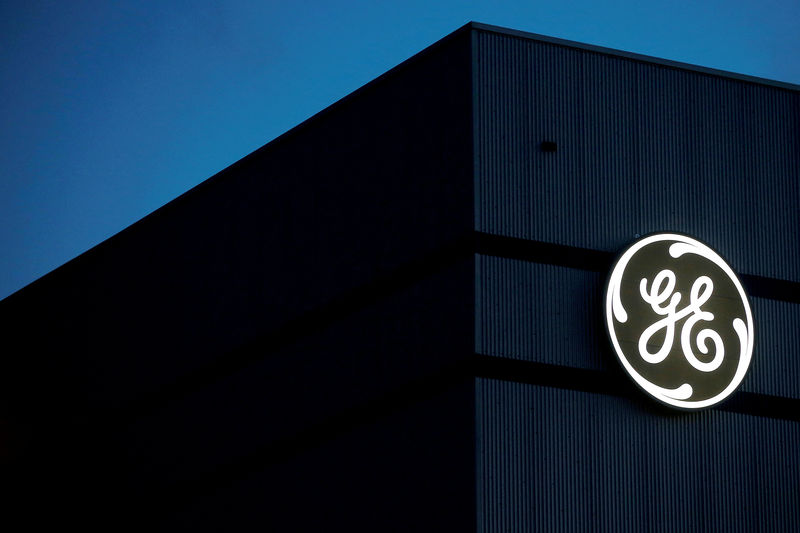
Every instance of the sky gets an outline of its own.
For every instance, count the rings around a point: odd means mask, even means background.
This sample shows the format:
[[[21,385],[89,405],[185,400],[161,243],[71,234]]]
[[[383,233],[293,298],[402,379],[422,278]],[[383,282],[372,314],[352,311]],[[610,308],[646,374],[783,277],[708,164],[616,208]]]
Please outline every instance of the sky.
[[[0,300],[111,236],[468,22],[475,21],[800,85],[800,0],[695,0],[421,1],[210,1],[81,1],[4,0],[0,5]]]

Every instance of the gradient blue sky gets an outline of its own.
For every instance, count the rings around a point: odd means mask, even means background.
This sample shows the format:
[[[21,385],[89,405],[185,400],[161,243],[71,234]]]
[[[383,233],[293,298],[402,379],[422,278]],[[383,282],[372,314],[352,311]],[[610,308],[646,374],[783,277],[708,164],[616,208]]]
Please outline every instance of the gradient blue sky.
[[[471,20],[777,80],[800,84],[800,0],[665,0],[456,2],[452,1],[224,1],[4,1],[0,7],[0,298],[5,297],[107,238],[469,21]]]

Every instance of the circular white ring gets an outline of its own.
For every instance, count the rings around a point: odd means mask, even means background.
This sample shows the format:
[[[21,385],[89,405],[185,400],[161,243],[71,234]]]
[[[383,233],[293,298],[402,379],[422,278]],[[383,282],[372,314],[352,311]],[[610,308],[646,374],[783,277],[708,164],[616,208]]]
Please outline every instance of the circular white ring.
[[[747,296],[738,278],[730,267],[718,253],[702,242],[682,234],[670,233],[659,233],[646,236],[632,244],[619,258],[613,268],[608,280],[604,305],[606,328],[616,355],[623,367],[636,384],[656,399],[673,407],[693,410],[707,408],[722,401],[732,394],[744,379],[751,362],[754,343],[754,330],[752,313]],[[698,401],[689,401],[684,398],[687,394],[691,395],[691,387],[686,384],[674,390],[665,389],[650,382],[635,370],[622,351],[615,332],[614,319],[624,323],[628,318],[620,303],[620,286],[624,271],[632,257],[645,246],[662,241],[672,241],[691,248],[691,252],[701,256],[716,264],[729,278],[739,293],[745,312],[745,322],[740,324],[735,322],[734,329],[743,343],[743,347],[737,368],[732,380],[722,391],[713,397]],[[682,254],[681,248],[677,248],[675,253]],[[672,246],[669,252],[674,256]]]

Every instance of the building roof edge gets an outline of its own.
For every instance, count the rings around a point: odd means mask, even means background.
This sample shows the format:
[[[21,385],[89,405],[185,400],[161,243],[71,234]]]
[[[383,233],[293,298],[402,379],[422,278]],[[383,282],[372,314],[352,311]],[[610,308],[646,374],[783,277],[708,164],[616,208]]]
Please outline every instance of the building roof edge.
[[[543,42],[559,46],[584,50],[602,54],[684,70],[690,70],[700,73],[784,89],[800,93],[800,85],[728,71],[635,53],[558,38],[472,21],[468,25],[471,29],[481,31],[506,35]]]

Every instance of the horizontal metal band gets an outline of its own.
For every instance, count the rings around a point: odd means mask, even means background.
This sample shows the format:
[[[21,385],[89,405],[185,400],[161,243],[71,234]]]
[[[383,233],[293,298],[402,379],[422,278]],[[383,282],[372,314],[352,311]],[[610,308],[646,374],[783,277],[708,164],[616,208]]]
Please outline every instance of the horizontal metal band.
[[[584,369],[550,364],[518,360],[481,354],[475,354],[473,362],[473,373],[475,377],[500,380],[593,393],[627,397],[655,414],[675,414],[676,412],[649,399],[637,389],[630,380],[624,377],[621,371],[617,372]],[[787,398],[741,391],[732,394],[730,398],[710,409],[755,416],[796,421],[800,421],[800,399]]]
[[[610,252],[492,234],[475,231],[475,252],[479,254],[592,271],[605,272],[609,270],[616,254]],[[737,274],[748,293],[752,296],[795,303],[800,303],[800,283],[792,281],[749,274]]]

